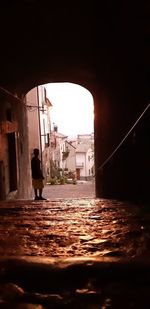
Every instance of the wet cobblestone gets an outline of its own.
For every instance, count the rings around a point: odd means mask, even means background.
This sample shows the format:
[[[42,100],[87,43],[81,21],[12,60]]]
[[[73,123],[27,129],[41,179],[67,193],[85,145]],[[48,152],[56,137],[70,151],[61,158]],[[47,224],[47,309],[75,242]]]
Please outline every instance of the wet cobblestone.
[[[132,257],[149,254],[150,241],[149,236],[150,227],[149,224],[150,214],[147,213],[145,221],[140,208],[134,205],[128,203],[115,201],[94,199],[71,199],[44,201],[20,201],[1,203],[0,214],[0,255],[23,256],[64,257],[82,256],[86,257],[93,256],[113,256]]]
[[[124,308],[137,308],[146,309],[150,307],[150,265],[149,261],[150,251],[150,213],[148,205],[135,205],[131,203],[112,200],[97,199],[93,197],[79,198],[53,198],[51,190],[51,198],[46,201],[21,200],[1,202],[0,206],[0,308],[32,309],[61,308],[85,308],[89,309]],[[93,194],[92,189],[88,194]]]

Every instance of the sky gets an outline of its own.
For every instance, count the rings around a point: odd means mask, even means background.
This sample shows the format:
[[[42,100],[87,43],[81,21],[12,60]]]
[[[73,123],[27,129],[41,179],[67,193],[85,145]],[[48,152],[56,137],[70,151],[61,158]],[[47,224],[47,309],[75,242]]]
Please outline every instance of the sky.
[[[77,134],[86,134],[94,132],[94,124],[93,103],[93,99],[92,95],[88,90],[84,88],[79,85],[70,83],[50,83],[45,85],[46,90],[47,92],[47,96],[50,101],[53,105],[51,109],[51,124],[55,123],[58,127],[58,132],[71,137],[77,136]],[[53,124],[52,127],[53,129]]]

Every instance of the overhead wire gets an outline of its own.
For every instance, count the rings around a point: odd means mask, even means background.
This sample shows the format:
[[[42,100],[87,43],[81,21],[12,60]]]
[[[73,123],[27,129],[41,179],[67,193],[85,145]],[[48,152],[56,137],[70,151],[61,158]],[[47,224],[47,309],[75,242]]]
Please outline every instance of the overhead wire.
[[[150,106],[150,103],[149,103],[144,110],[140,115],[133,125],[121,141],[111,154],[105,159],[107,160],[103,160],[105,161],[98,167],[96,172],[93,176],[95,177],[98,172],[103,169],[103,168],[110,160],[115,154],[122,145],[129,135],[134,129],[138,123],[144,115]]]

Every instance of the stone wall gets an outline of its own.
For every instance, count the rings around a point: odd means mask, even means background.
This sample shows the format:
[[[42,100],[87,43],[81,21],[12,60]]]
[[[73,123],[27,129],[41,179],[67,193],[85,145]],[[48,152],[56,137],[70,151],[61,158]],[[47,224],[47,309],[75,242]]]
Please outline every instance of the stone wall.
[[[0,193],[0,199],[25,198],[31,198],[31,176],[29,155],[28,144],[28,139],[27,118],[26,107],[24,103],[20,101],[16,98],[5,94],[0,94],[0,104],[1,106],[0,121],[0,179],[1,186]]]

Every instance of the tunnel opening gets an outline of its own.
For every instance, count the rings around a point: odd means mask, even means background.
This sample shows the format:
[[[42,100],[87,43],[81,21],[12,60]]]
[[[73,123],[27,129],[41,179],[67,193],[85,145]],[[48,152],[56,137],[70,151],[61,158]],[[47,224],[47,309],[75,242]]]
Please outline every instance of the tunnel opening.
[[[39,152],[42,172],[44,176],[44,190],[48,198],[52,196],[52,189],[54,192],[54,197],[61,197],[63,192],[63,197],[78,197],[80,193],[81,197],[95,197],[95,158],[94,135],[94,102],[91,93],[85,88],[77,84],[70,83],[64,82],[66,83],[51,83],[38,86],[32,89],[26,94],[26,98],[29,139],[29,145],[30,161],[33,157],[33,149],[38,147],[40,154]],[[57,191],[51,186],[61,185],[71,185],[67,190],[67,186],[59,188]]]

